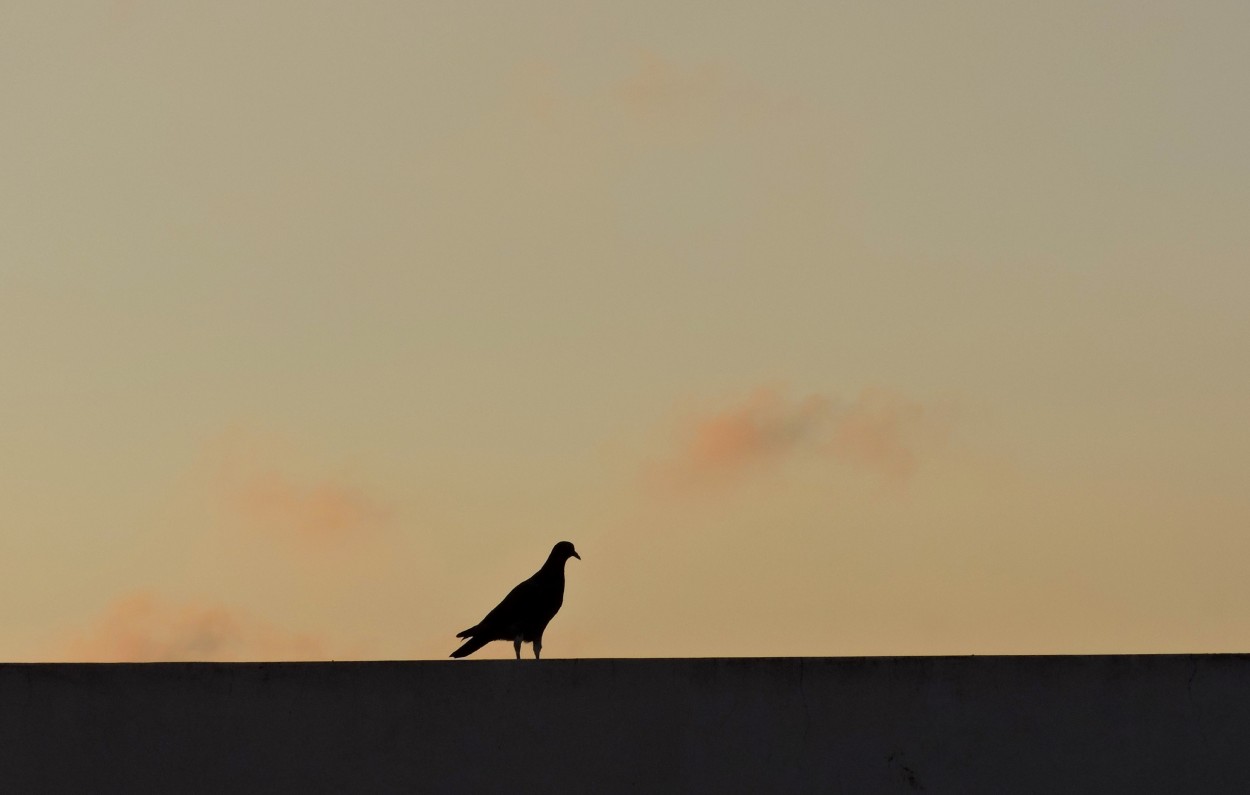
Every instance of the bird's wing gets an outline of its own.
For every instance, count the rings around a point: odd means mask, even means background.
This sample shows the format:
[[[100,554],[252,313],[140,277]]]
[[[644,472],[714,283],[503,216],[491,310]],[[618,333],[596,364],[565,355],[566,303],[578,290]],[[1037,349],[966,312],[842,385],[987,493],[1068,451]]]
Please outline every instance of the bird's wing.
[[[533,608],[534,598],[539,590],[532,577],[515,586],[500,603],[487,614],[485,618],[467,633],[475,635],[503,633],[511,626],[523,619]]]

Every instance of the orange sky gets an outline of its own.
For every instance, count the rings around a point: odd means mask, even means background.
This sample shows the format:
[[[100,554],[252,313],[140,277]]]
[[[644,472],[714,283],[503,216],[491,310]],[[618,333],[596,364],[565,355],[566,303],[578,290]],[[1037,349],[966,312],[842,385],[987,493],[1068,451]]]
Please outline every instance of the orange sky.
[[[1250,201],[1250,7],[1240,2],[866,4],[535,4],[491,10],[390,3],[8,3],[0,16],[0,363],[0,660],[436,658],[565,538],[583,554],[569,563],[567,601],[543,645],[549,657],[1245,651],[1250,583],[1241,568],[1250,550],[1250,235],[1244,216]]]

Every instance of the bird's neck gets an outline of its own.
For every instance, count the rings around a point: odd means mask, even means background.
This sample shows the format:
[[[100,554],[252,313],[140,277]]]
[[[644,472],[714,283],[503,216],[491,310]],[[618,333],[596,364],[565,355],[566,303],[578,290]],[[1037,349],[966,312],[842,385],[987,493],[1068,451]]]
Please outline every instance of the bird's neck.
[[[565,564],[566,560],[562,560],[553,556],[548,558],[546,562],[542,565],[541,571],[556,574],[562,577],[564,573]]]

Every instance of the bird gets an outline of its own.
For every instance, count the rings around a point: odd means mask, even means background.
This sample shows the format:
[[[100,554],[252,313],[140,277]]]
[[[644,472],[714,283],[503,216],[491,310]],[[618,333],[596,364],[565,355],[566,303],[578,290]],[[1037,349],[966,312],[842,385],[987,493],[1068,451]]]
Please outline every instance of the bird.
[[[561,541],[553,547],[546,561],[535,574],[512,589],[504,599],[477,624],[457,634],[457,638],[467,640],[450,655],[453,659],[466,657],[493,640],[512,640],[517,660],[521,659],[522,642],[532,643],[535,659],[540,659],[543,633],[546,627],[562,606],[565,582],[565,565],[570,556],[582,560],[570,541]]]

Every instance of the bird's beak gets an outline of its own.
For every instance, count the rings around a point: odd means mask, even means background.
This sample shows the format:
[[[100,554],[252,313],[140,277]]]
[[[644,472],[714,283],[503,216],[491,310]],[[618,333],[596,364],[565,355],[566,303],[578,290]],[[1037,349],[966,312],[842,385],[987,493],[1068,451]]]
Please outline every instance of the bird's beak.
[[[579,560],[581,560],[581,558],[579,554],[574,550],[571,555]]]

